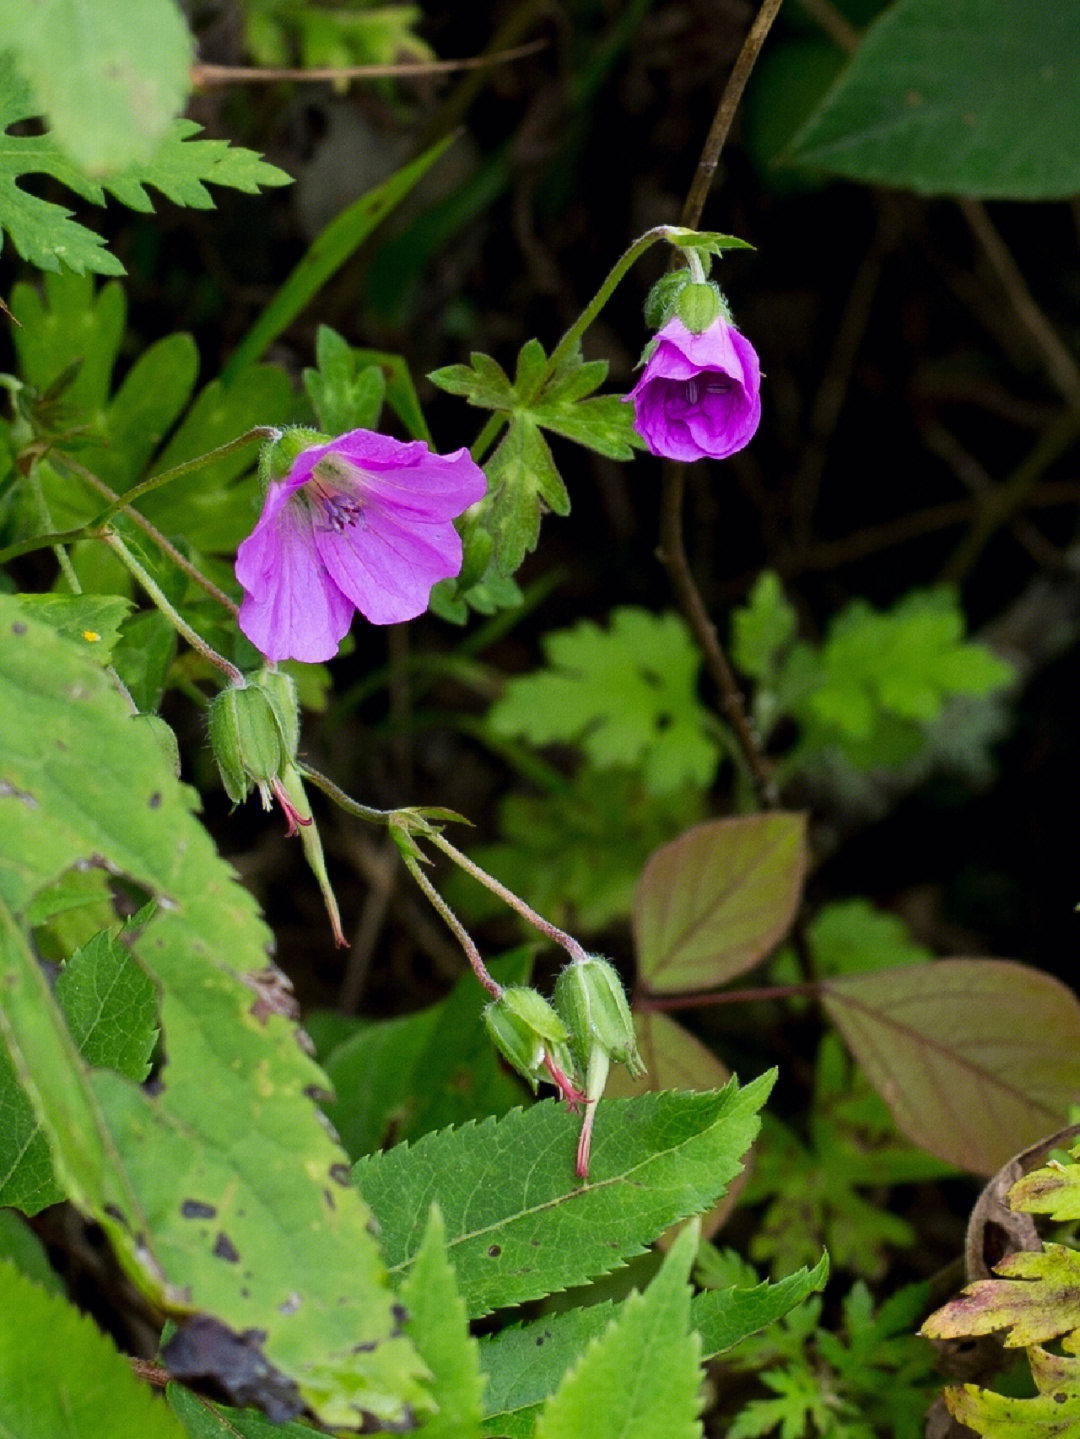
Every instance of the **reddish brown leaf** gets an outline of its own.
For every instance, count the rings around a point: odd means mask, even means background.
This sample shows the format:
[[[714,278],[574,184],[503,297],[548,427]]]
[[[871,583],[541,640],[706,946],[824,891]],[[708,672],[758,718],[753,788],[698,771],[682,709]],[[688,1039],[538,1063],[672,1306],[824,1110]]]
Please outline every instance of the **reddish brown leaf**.
[[[999,960],[953,959],[925,966],[838,977],[822,983],[823,1005],[868,1076],[888,1104],[901,1131],[932,1154],[981,1174],[992,1174],[1015,1152],[1061,1126],[1069,1104],[1080,1098],[1080,1003],[1071,990],[1054,978],[1022,964]]]
[[[694,827],[650,856],[637,887],[633,920],[640,976],[651,991],[677,992],[717,986],[750,969],[768,955],[790,927],[801,895],[806,865],[805,815],[792,813],[760,815],[707,822]]]

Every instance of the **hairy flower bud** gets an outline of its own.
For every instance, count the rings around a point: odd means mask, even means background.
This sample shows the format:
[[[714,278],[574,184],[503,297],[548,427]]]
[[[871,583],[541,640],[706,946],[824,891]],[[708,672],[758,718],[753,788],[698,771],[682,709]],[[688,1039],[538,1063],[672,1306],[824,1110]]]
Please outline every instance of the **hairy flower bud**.
[[[594,1049],[598,1047],[611,1059],[625,1064],[635,1077],[645,1072],[645,1067],[637,1047],[633,1020],[622,983],[613,966],[600,956],[589,956],[568,965],[559,975],[554,992],[555,1007],[569,1029],[571,1044],[586,1066]]]
[[[299,741],[299,705],[296,684],[291,676],[277,669],[266,668],[259,673],[256,682],[269,701],[279,724],[287,759],[295,759]]]
[[[708,283],[691,283],[684,286],[678,294],[676,312],[688,330],[694,334],[700,334],[716,321],[723,313],[721,297],[717,285]]]
[[[242,687],[230,687],[221,691],[211,705],[209,715],[209,738],[225,790],[234,804],[244,802],[254,785],[264,792],[277,780],[288,758],[281,724],[269,697],[257,685]]]
[[[506,987],[483,1011],[483,1021],[496,1047],[510,1065],[529,1082],[534,1091],[540,1078],[557,1081],[555,1071],[565,1076],[572,1072],[573,1066],[567,1042],[569,1036],[566,1026],[552,1007],[537,991],[525,986]]]

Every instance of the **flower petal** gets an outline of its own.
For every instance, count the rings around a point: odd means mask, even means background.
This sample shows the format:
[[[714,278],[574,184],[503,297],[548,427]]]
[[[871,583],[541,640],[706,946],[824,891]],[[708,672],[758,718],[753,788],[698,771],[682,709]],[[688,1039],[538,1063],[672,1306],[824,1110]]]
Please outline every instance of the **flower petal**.
[[[275,496],[272,492],[285,486],[272,486],[263,513],[253,534],[238,548],[236,573],[246,592],[239,613],[239,628],[270,661],[291,658],[306,662],[317,662],[332,658],[350,624],[354,607],[328,574],[318,555],[309,510],[284,494]]]
[[[334,583],[372,624],[391,624],[414,618],[428,607],[431,588],[437,581],[457,575],[462,565],[462,542],[451,521],[423,525],[407,515],[400,519],[389,507],[373,503],[363,514],[359,523],[345,530],[316,529],[315,541],[320,557]]]

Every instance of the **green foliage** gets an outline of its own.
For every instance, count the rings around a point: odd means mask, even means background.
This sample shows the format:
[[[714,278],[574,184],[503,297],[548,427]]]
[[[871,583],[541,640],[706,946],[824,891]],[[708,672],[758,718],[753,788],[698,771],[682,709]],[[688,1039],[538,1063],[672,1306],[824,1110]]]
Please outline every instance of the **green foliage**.
[[[584,361],[577,351],[553,367],[538,341],[530,339],[518,355],[513,382],[498,363],[485,354],[473,352],[470,365],[452,365],[432,372],[429,378],[441,388],[509,421],[507,432],[485,465],[489,491],[477,510],[473,524],[491,537],[494,562],[501,575],[512,575],[538,541],[541,516],[547,509],[562,516],[569,513],[570,500],[542,430],[564,436],[611,459],[628,460],[641,443],[633,429],[633,410],[616,395],[595,396],[593,392],[606,380],[607,361]]]
[[[1080,126],[1080,39],[1071,12],[1055,0],[1031,0],[1020,10],[1007,0],[957,0],[944,7],[935,0],[897,0],[869,27],[853,59],[794,141],[794,160],[860,180],[903,186],[925,193],[945,193],[1019,199],[1044,199],[1068,196],[1080,188],[1080,160],[1059,138]]]
[[[530,1437],[542,1404],[589,1342],[603,1334],[620,1310],[611,1301],[601,1301],[547,1314],[531,1322],[507,1328],[481,1340],[482,1363],[490,1379],[484,1402],[485,1431],[514,1439]],[[776,1321],[824,1285],[829,1262],[823,1257],[812,1270],[803,1269],[774,1284],[760,1283],[749,1266],[743,1266],[732,1282],[695,1294],[691,1302],[691,1324],[701,1338],[702,1359],[713,1359]],[[699,1249],[695,1278],[701,1282]]]
[[[829,1436],[833,1439],[871,1439],[886,1433],[898,1439],[916,1439],[922,1435],[925,1413],[936,1386],[932,1349],[909,1331],[926,1303],[926,1285],[913,1285],[896,1292],[875,1312],[869,1289],[858,1281],[842,1301],[842,1325],[836,1333],[821,1327],[821,1299],[814,1299],[735,1351],[732,1360],[738,1367],[755,1369],[774,1397],[752,1399],[725,1432],[734,1439],[751,1439],[779,1431],[784,1439],[799,1439],[805,1435]]]
[[[362,1203],[347,1183],[344,1153],[320,1123],[307,1091],[325,1087],[325,1076],[297,1045],[294,1027],[264,1001],[267,933],[190,812],[191,794],[180,787],[152,737],[139,729],[103,672],[80,649],[0,595],[0,754],[4,820],[0,869],[6,997],[0,1025],[16,1071],[47,1137],[55,1171],[66,1193],[104,1228],[130,1274],[161,1309],[203,1312],[238,1330],[259,1328],[267,1361],[295,1381],[312,1409],[334,1422],[350,1422],[359,1407],[392,1418],[423,1399],[411,1346],[396,1334],[391,1300]],[[133,950],[159,986],[161,1020],[169,1060],[164,1087],[153,1095],[108,1070],[87,1067],[36,963],[21,921],[36,891],[92,856],[159,902]],[[280,1242],[281,1227],[305,1232],[303,1250]],[[374,1344],[357,1351],[358,1335]]]
[[[152,186],[173,203],[206,210],[214,205],[206,184],[216,184],[254,194],[262,187],[289,183],[289,177],[248,150],[231,146],[224,140],[194,140],[201,127],[189,120],[173,120],[147,156],[139,158],[146,134],[133,127],[121,140],[108,115],[103,114],[101,130],[86,118],[97,110],[86,105],[86,90],[77,85],[63,106],[77,105],[70,137],[66,127],[63,135],[99,164],[105,154],[120,154],[130,144],[135,153],[98,180],[72,162],[53,135],[9,135],[10,128],[41,113],[39,103],[15,71],[10,53],[0,53],[0,133],[4,134],[3,154],[0,158],[0,232],[6,233],[18,254],[43,271],[122,275],[123,265],[105,247],[103,239],[71,218],[69,210],[22,190],[16,182],[24,174],[50,175],[84,200],[103,205],[107,194],[134,211],[150,214],[154,207],[145,187]],[[73,64],[83,61],[69,34],[51,31],[51,43],[63,45]],[[139,32],[125,23],[125,32],[134,39]],[[154,0],[155,6],[173,10],[164,0]],[[19,9],[31,10],[28,0],[19,0]]]
[[[598,771],[584,763],[566,786],[541,795],[510,792],[499,803],[500,842],[471,849],[473,859],[517,893],[527,893],[537,910],[578,934],[594,932],[630,914],[639,873],[651,852],[702,817],[703,803],[700,793],[688,787],[659,797],[648,792],[636,772],[619,769]],[[447,897],[463,914],[475,919],[486,918],[497,911],[497,902],[488,890],[456,872],[446,886]]]
[[[350,1157],[357,1158],[392,1142],[415,1139],[430,1131],[492,1115],[501,1116],[528,1097],[523,1085],[500,1065],[481,1022],[481,1010],[488,997],[468,970],[446,1000],[411,1015],[379,1022],[348,1021],[348,1035],[338,1023],[333,1044],[320,1057],[337,1096],[326,1109]],[[524,984],[528,981],[532,958],[523,950],[492,963],[491,972],[502,985]],[[320,1030],[317,1015],[311,1026],[317,1042]]]
[[[254,60],[263,66],[284,67],[298,63],[307,68],[339,68],[363,65],[388,65],[410,60],[432,58],[430,47],[413,31],[420,13],[415,5],[354,5],[348,8],[297,0],[246,0],[242,8],[246,42]]]
[[[813,974],[823,977],[929,963],[934,954],[913,939],[905,923],[898,916],[880,911],[864,899],[835,901],[823,907],[805,927],[805,937],[813,962]],[[794,981],[799,977],[794,954],[786,948],[771,965],[774,980]]]
[[[763,1137],[742,1201],[748,1205],[765,1204],[749,1246],[755,1261],[770,1263],[774,1274],[812,1260],[822,1245],[827,1248],[834,1264],[869,1279],[879,1279],[887,1270],[891,1251],[911,1247],[916,1235],[910,1223],[877,1201],[884,1186],[934,1178],[946,1171],[940,1163],[897,1139],[884,1104],[854,1067],[835,1036],[826,1036],[819,1047],[805,1138],[773,1116],[764,1118]]]
[[[569,630],[551,632],[543,639],[548,668],[509,680],[487,718],[495,735],[524,737],[536,744],[577,743],[595,768],[639,767],[650,792],[663,797],[690,785],[705,789],[714,777],[721,756],[709,714],[696,695],[700,656],[682,621],[675,613],[657,616],[629,607],[614,611],[607,631],[586,620]]]
[[[316,368],[306,368],[303,373],[303,383],[314,410],[319,427],[328,434],[340,434],[355,428],[377,429],[384,402],[388,404],[405,426],[411,438],[432,442],[407,364],[400,356],[351,347],[335,330],[320,324],[316,336]]]
[[[59,974],[53,991],[78,1051],[89,1066],[110,1069],[138,1083],[147,1078],[151,1053],[157,1038],[157,997],[153,984],[117,937],[104,930],[75,952]],[[65,1197],[64,1189],[54,1177],[46,1134],[26,1093],[20,1088],[6,1052],[0,1048],[0,1113],[5,1117],[0,1132],[0,1204],[14,1206],[31,1215]],[[129,940],[136,926],[123,926]],[[39,906],[35,919],[45,918]]]
[[[789,929],[801,896],[806,866],[806,819],[802,814],[773,813],[709,822],[696,826],[653,854],[640,877],[634,908],[634,931],[640,974],[649,990],[676,991],[712,987],[742,973],[765,958]]]
[[[787,773],[809,765],[823,752],[835,752],[860,769],[899,764],[926,746],[928,728],[941,716],[947,702],[955,696],[984,696],[1011,683],[1013,668],[982,645],[964,639],[965,619],[953,590],[911,591],[888,612],[879,612],[862,600],[853,601],[832,619],[821,646],[795,640],[795,616],[774,576],[761,576],[747,605],[733,614],[733,656],[741,669],[761,682],[754,698],[755,719],[766,739],[783,716],[799,723],[800,739],[782,765]]]
[[[446,1253],[445,1228],[437,1206],[433,1204],[419,1249],[400,1293],[409,1315],[405,1328],[431,1373],[430,1391],[438,1407],[435,1415],[423,1424],[421,1432],[429,1439],[479,1439],[483,1380],[480,1370],[477,1341],[470,1336],[465,1307],[458,1291],[453,1270]]]
[[[134,1373],[111,1341],[62,1297],[47,1292],[5,1260],[0,1259],[0,1313],[9,1318],[17,1314],[18,1322],[0,1324],[0,1433],[31,1436],[35,1439],[112,1439],[119,1434],[139,1435],[141,1439],[183,1439],[185,1431],[167,1407]]]
[[[447,1246],[470,1317],[578,1284],[621,1265],[664,1228],[711,1205],[735,1177],[758,1127],[757,1113],[774,1079],[768,1073],[740,1090],[734,1080],[719,1093],[647,1095],[637,1100],[604,1100],[597,1113],[589,1181],[582,1186],[573,1178],[578,1125],[554,1100],[503,1117],[433,1135],[360,1160],[354,1171],[358,1187],[379,1220],[384,1257],[392,1275],[406,1272],[413,1262],[430,1203],[437,1202],[446,1222]]]
[[[569,1371],[538,1417],[536,1439],[605,1439],[615,1434],[631,1439],[652,1439],[661,1432],[667,1439],[696,1439],[702,1432],[697,1416],[701,1402],[700,1338],[690,1329],[690,1289],[687,1283],[697,1240],[697,1225],[691,1224],[680,1235],[644,1295],[632,1293],[606,1331],[588,1345],[577,1365]]]
[[[44,4],[26,0],[11,0],[6,9],[4,43],[40,105],[59,148],[85,174],[98,175],[148,161],[187,99],[193,44],[184,19],[173,0],[143,0],[135,10],[122,9],[106,0],[48,0]]]

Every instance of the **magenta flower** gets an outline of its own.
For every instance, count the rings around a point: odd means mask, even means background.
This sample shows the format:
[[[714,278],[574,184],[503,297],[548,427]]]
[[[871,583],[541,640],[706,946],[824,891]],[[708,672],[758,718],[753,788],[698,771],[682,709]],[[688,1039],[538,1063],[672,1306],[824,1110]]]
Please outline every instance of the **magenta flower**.
[[[316,662],[332,658],[357,609],[373,624],[390,624],[414,618],[427,608],[433,584],[460,573],[463,546],[452,520],[484,495],[484,474],[464,449],[440,457],[420,441],[405,443],[361,429],[299,451],[284,479],[271,482],[256,528],[237,550],[236,575],[245,593],[238,618],[241,630],[268,659]]]
[[[652,453],[683,462],[705,458],[724,459],[748,445],[760,421],[760,366],[754,347],[732,326],[719,317],[700,333],[694,333],[676,316],[657,333],[656,344],[629,399],[635,406],[635,427]]]

